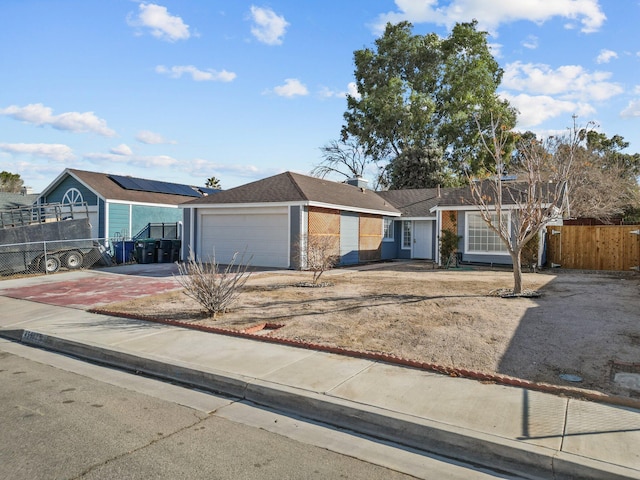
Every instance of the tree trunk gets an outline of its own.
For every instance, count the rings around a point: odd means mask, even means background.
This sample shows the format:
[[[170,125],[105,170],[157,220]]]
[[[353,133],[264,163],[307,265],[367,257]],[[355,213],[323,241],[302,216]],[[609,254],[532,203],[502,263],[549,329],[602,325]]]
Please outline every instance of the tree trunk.
[[[516,252],[510,252],[513,264],[513,271],[514,281],[513,294],[517,295],[522,293],[522,280],[521,257],[521,249]]]

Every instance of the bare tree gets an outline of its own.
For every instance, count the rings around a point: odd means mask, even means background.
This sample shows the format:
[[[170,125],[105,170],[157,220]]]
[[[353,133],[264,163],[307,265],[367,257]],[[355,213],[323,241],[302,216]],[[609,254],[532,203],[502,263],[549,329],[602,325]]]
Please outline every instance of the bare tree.
[[[198,302],[214,320],[219,313],[225,313],[230,305],[236,300],[242,288],[251,275],[248,271],[249,263],[244,261],[244,253],[237,262],[238,253],[236,251],[222,272],[217,262],[214,254],[208,264],[196,259],[190,251],[189,260],[183,264],[178,263],[179,274],[176,279],[185,290],[185,294]]]
[[[349,138],[339,141],[335,140],[331,141],[320,148],[323,158],[321,162],[312,169],[311,175],[321,178],[324,178],[329,175],[336,175],[347,179],[361,177],[365,177],[366,171],[368,166],[373,165],[379,171],[378,176],[375,180],[374,187],[377,188],[380,183],[380,176],[383,169],[379,168],[378,163],[373,158],[366,155],[364,149],[355,138]]]
[[[339,258],[337,240],[335,236],[327,235],[302,235],[297,246],[300,253],[299,264],[300,268],[304,270],[308,270],[313,272],[313,284],[317,285],[322,274],[327,270],[331,269],[339,262]]]
[[[574,129],[567,145],[570,150],[561,162],[556,162],[555,170],[550,176],[547,167],[549,163],[548,149],[541,143],[533,139],[519,145],[520,163],[520,175],[523,181],[513,182],[505,181],[504,173],[506,169],[505,147],[511,133],[492,116],[490,128],[482,136],[483,145],[495,163],[495,174],[480,181],[470,179],[471,194],[482,218],[489,228],[496,233],[505,245],[512,261],[514,281],[513,294],[517,295],[522,293],[522,271],[521,256],[524,247],[544,226],[559,216],[565,203],[567,179],[571,170],[573,156],[578,140]]]

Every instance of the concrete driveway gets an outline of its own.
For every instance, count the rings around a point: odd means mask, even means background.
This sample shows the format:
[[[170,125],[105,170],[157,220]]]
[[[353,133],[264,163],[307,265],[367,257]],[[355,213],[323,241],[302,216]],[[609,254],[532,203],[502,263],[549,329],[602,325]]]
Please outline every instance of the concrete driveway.
[[[181,288],[175,277],[178,272],[176,264],[159,264],[125,265],[100,269],[63,272],[50,275],[33,276],[0,281],[0,296],[32,301],[46,304],[84,309],[93,308],[112,303],[164,292]]]

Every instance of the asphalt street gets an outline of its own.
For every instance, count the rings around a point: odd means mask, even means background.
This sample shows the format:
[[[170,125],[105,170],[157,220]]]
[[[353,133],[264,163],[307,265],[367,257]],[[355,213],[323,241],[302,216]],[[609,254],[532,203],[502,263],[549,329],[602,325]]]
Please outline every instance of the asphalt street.
[[[235,401],[91,364],[53,353],[27,347],[2,340],[0,344],[0,425],[0,478],[23,479],[173,479],[182,478],[199,479],[330,479],[481,478],[505,478],[414,453],[308,423]]]

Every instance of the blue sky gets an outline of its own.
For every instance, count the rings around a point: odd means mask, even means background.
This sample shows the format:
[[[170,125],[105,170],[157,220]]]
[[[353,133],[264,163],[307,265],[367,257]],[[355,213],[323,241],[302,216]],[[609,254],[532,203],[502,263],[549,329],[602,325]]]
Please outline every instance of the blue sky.
[[[506,72],[499,92],[520,110],[518,127],[544,135],[567,130],[575,113],[581,126],[593,120],[606,135],[620,134],[631,144],[626,153],[640,153],[640,0],[400,0],[306,1],[272,0],[267,2],[199,0],[160,0],[152,2],[125,0],[1,0],[0,11],[0,169],[20,174],[28,186],[39,192],[67,167],[201,185],[212,175],[219,178],[226,189],[287,170],[307,173],[322,159],[319,148],[339,136],[353,75],[353,51],[372,46],[387,21],[410,20],[417,34],[435,32],[445,37],[456,22],[477,19],[482,29],[489,31],[493,54]]]

